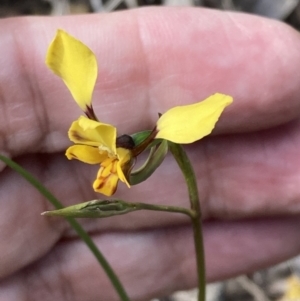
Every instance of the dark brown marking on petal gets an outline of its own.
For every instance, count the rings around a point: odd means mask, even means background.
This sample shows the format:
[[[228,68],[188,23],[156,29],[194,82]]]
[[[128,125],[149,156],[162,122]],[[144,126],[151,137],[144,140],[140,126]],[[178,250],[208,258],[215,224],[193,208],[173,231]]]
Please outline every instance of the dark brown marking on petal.
[[[78,158],[74,153],[70,153],[70,156],[74,158],[74,159],[78,159]]]
[[[100,183],[96,188],[94,188],[95,190],[99,190],[103,188],[104,186],[108,186],[108,184],[107,184],[109,177],[113,175],[114,174],[111,174],[105,178],[104,177],[100,177],[97,179],[101,182]],[[118,181],[114,188],[113,187],[109,186],[109,188],[113,188],[111,191],[111,195],[112,195],[116,192],[118,184]]]
[[[98,119],[93,109],[92,105],[90,106],[86,106],[86,110],[85,113],[88,118],[95,121],[98,121]]]
[[[108,178],[100,178],[99,181],[101,181],[100,185],[97,186],[97,189],[100,189],[104,187],[106,183],[107,179]]]
[[[77,131],[73,130],[72,129],[69,133],[70,136],[79,141],[86,141],[86,139],[81,136]]]

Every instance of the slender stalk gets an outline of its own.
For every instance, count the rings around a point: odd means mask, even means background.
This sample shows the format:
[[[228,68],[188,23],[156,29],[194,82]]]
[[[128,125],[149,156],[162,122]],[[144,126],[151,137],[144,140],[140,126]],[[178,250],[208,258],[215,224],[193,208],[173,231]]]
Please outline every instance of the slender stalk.
[[[147,160],[146,161],[139,169],[134,171],[130,174],[129,181],[131,185],[135,185],[140,183],[144,181],[152,175],[156,169],[160,166],[164,159],[168,151],[168,142],[165,140],[160,143],[160,144],[155,146],[150,149],[150,153]]]
[[[201,218],[201,211],[196,180],[196,178],[191,164],[186,153],[181,145],[169,142],[169,148],[171,152],[179,166],[185,178],[187,184],[191,208],[196,214],[193,216],[191,218],[193,229],[194,240],[196,255],[198,282],[199,291],[198,296],[198,301],[205,301],[206,295],[205,262],[205,258],[203,240],[203,234]]]
[[[105,258],[91,238],[85,230],[81,226],[77,221],[72,218],[68,217],[66,219],[77,233],[82,240],[84,241],[106,273],[119,296],[122,301],[130,301],[128,296],[117,276]],[[11,168],[17,172],[22,176],[43,195],[45,196],[54,207],[62,210],[63,206],[48,189],[47,189],[32,175],[15,162],[8,158],[0,154],[0,159]]]
[[[85,112],[86,116],[90,119],[93,120],[98,121],[98,119],[96,115],[92,106],[92,105],[88,106],[87,105]]]
[[[168,212],[179,213],[187,215],[191,218],[192,218],[195,216],[195,212],[192,210],[187,208],[181,207],[170,206],[162,205],[158,205],[143,203],[126,203],[128,204],[137,210],[144,210],[159,211]]]

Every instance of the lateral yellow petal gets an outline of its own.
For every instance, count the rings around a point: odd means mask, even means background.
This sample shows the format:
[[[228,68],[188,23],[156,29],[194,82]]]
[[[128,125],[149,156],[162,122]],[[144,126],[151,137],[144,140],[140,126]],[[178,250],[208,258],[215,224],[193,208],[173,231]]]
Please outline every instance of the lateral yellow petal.
[[[79,144],[83,144],[93,146],[97,146],[101,154],[101,151],[110,153],[112,155],[116,155],[116,128],[108,124],[101,123],[82,116],[77,120],[73,122],[68,132],[69,138],[72,142]]]
[[[130,189],[130,185],[128,181],[126,176],[128,172],[129,169],[131,168],[130,163],[132,159],[131,151],[127,149],[121,148],[117,148],[117,153],[119,161],[118,160],[117,169],[117,173],[120,180],[125,183]]]
[[[88,164],[98,164],[102,162],[108,157],[107,153],[104,153],[100,154],[99,149],[96,147],[85,145],[73,145],[66,150],[66,155],[69,160],[76,159]]]
[[[47,52],[46,59],[46,65],[57,75],[63,80],[70,91],[73,97],[79,106],[84,111],[86,111],[86,107],[91,105],[92,96],[98,72],[97,67],[97,62],[94,53],[85,45],[81,42],[62,30],[58,30],[56,36],[50,45]]]
[[[219,118],[225,107],[231,104],[233,100],[232,97],[227,95],[217,93],[200,102],[189,105],[175,107],[169,110],[158,119],[157,126],[158,131],[156,138],[166,139],[175,143],[185,144],[194,142],[210,134]]]

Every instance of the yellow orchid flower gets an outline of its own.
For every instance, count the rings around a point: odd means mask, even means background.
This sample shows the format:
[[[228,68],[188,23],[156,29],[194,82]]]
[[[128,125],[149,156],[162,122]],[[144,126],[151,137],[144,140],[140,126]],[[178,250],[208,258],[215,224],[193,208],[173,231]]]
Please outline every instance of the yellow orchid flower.
[[[132,158],[131,151],[128,149],[116,147],[116,128],[110,125],[95,121],[82,116],[79,119],[73,122],[68,132],[70,140],[76,144],[67,149],[66,153],[67,159],[76,159],[89,164],[100,164],[100,168],[98,172],[97,177],[93,184],[94,190],[110,197],[116,190],[119,179],[130,187],[127,178],[132,165]]]
[[[133,159],[146,149],[154,139],[163,139],[182,144],[196,141],[211,133],[222,112],[232,101],[232,97],[217,93],[198,103],[172,108],[162,115],[158,120],[155,128],[147,138],[137,145],[128,145],[128,141],[117,138],[116,133],[116,128],[110,125],[99,122],[92,109],[92,96],[97,76],[97,62],[95,56],[91,50],[81,42],[62,30],[58,30],[56,36],[49,47],[46,58],[46,63],[49,68],[64,81],[76,102],[89,118],[81,117],[72,123],[69,133],[69,137],[75,144],[67,149],[66,154],[68,159],[77,159],[89,164],[100,164],[100,168],[93,184],[94,191],[110,196],[115,192],[119,179],[130,187],[128,180],[133,164]]]
[[[49,46],[46,57],[46,65],[57,75],[63,80],[71,93],[74,99],[82,110],[87,113],[91,107],[92,95],[97,77],[98,70],[96,58],[94,54],[87,46],[64,31],[62,30],[58,30],[56,36]]]
[[[157,122],[156,127],[157,134],[156,134],[155,138],[165,139],[175,143],[186,144],[194,142],[203,138],[211,133],[225,107],[231,104],[233,100],[231,96],[217,93],[202,101],[194,104],[176,107],[172,108],[162,115]]]

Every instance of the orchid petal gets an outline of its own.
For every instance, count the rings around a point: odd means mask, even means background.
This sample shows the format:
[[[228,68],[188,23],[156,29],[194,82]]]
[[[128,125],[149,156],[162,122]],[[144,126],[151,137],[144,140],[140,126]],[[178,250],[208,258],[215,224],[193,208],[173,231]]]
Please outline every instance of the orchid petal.
[[[98,172],[97,177],[93,184],[93,189],[97,192],[101,193],[107,196],[110,196],[114,194],[117,188],[119,178],[116,172],[116,167],[118,163],[117,159],[113,159],[109,158],[102,163]]]
[[[132,158],[132,155],[130,150],[122,148],[118,148],[117,151],[118,158],[117,171],[118,176],[121,181],[125,183],[130,189],[130,185],[127,179],[127,175],[128,169],[132,167],[130,163]]]
[[[98,72],[97,63],[94,53],[85,45],[80,41],[76,39],[62,30],[58,30],[56,36],[50,45],[47,52],[46,59],[46,65],[57,75],[63,80],[70,91],[73,97],[79,106],[83,111],[87,111],[87,107],[91,107],[92,94],[93,92]]]
[[[83,144],[93,146],[97,146],[101,154],[101,151],[110,153],[112,155],[116,155],[116,128],[108,124],[101,123],[82,116],[80,118],[73,122],[70,128],[68,133],[69,135],[69,139],[73,142],[79,144]]]
[[[159,118],[156,128],[158,132],[155,138],[159,138],[182,144],[191,143],[196,141],[210,134],[224,109],[233,102],[232,96],[216,93],[203,101],[189,105],[175,107],[169,110]]]
[[[107,153],[104,153],[100,154],[99,149],[96,147],[91,146],[87,145],[73,145],[66,150],[66,155],[69,160],[76,159],[88,164],[98,164],[104,161],[107,157]]]

